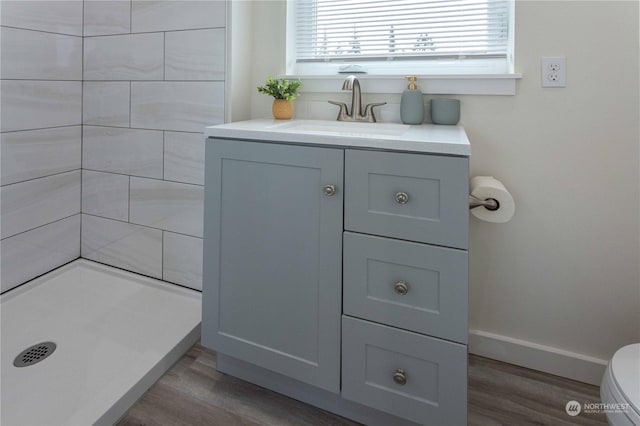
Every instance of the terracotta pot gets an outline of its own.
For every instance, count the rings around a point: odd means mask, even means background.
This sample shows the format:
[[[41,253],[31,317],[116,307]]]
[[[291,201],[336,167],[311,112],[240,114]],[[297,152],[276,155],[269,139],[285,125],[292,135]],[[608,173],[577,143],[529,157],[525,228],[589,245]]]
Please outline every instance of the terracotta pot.
[[[284,99],[274,99],[272,106],[272,111],[274,118],[279,119],[291,119],[293,115],[293,101],[289,101]]]

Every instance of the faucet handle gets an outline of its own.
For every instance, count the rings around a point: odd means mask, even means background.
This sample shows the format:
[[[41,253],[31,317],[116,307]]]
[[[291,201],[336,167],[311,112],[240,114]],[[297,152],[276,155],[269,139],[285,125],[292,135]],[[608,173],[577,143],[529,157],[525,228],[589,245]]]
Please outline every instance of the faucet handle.
[[[388,102],[382,102],[378,103],[371,103],[366,105],[364,113],[364,117],[368,119],[366,120],[370,122],[375,122],[377,121],[373,109],[375,107],[384,105]]]
[[[333,101],[329,100],[328,103],[339,106],[340,108],[337,118],[337,121],[347,121],[348,115],[348,108],[346,104],[347,103]]]

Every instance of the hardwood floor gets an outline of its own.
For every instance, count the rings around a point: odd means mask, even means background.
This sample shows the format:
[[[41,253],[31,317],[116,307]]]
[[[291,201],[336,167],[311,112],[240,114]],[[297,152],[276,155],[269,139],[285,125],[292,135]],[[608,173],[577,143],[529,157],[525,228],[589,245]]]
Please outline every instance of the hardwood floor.
[[[219,373],[215,369],[215,353],[196,344],[139,400],[119,422],[118,426],[191,426],[207,425],[212,426],[259,425],[290,426],[306,425],[321,426],[358,425],[351,421],[235,378]],[[507,425],[607,425],[604,414],[581,414],[572,418],[565,413],[565,405],[570,400],[585,402],[600,402],[598,387],[476,356],[469,355],[469,388],[468,393],[469,425],[480,426]]]

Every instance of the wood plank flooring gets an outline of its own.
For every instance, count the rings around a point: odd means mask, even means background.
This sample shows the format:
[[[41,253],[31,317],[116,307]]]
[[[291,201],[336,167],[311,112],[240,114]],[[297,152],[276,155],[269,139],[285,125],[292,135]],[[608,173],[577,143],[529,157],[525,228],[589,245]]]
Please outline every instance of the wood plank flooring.
[[[216,360],[215,353],[196,344],[139,400],[119,422],[117,426],[215,426],[256,425],[293,426],[303,425],[324,426],[356,426],[356,423],[268,390],[217,372],[215,368]],[[477,426],[562,425],[607,425],[604,414],[580,414],[576,417],[569,417],[565,412],[565,404],[570,400],[581,402],[600,402],[598,387],[476,356],[469,355],[469,386],[468,395],[469,425]]]

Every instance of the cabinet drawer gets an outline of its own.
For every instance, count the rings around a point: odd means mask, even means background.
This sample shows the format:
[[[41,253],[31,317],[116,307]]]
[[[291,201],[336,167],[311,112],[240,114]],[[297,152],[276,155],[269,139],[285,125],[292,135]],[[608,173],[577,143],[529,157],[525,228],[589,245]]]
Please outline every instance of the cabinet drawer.
[[[468,158],[412,154],[346,150],[345,163],[345,229],[352,231],[467,249],[468,245]]]
[[[468,251],[345,232],[343,240],[343,308],[345,314],[463,343],[467,343],[468,331]]]
[[[422,424],[441,425],[466,425],[467,409],[467,353],[466,346],[365,321],[343,316],[342,325],[342,397]]]

